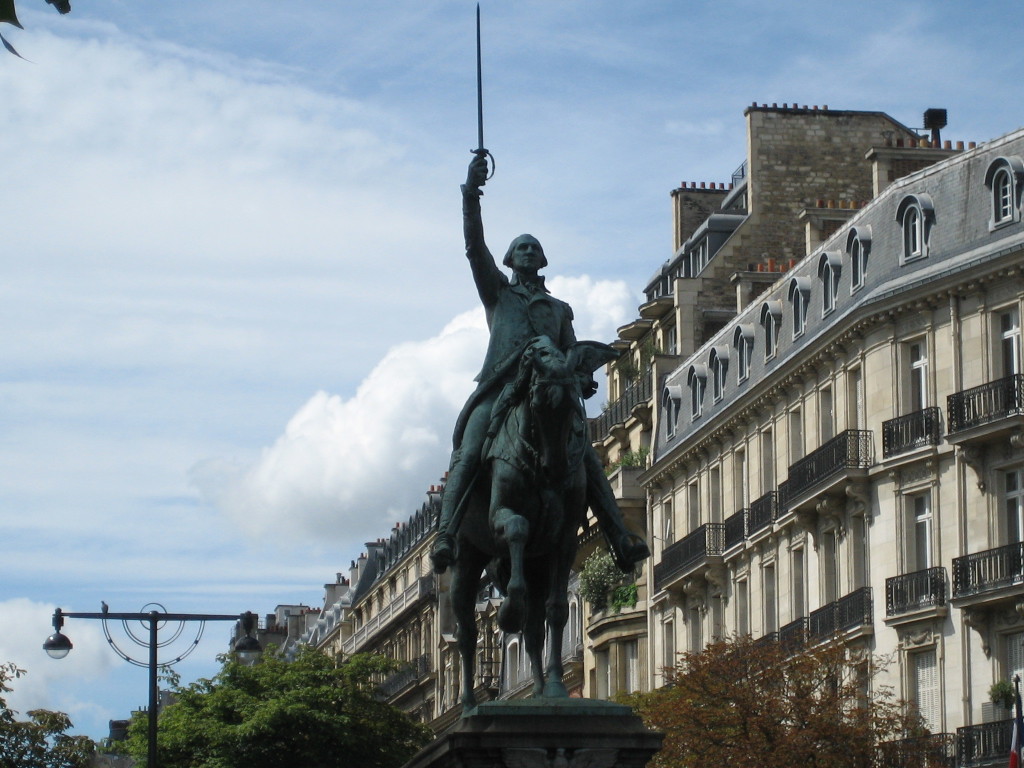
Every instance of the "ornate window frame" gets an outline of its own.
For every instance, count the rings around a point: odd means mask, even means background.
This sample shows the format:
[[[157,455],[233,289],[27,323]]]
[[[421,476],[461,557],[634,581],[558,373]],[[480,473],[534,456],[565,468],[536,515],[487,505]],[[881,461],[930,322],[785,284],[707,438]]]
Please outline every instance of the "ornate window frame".
[[[782,302],[778,300],[768,300],[763,303],[759,314],[760,322],[765,332],[765,361],[775,359],[777,354],[782,318]]]
[[[999,157],[991,162],[986,172],[985,184],[990,193],[990,215],[988,226],[990,231],[1022,221],[1022,190],[1024,190],[1024,160],[1016,155],[1008,157]]]
[[[839,283],[842,267],[842,259],[839,253],[833,252],[825,252],[820,255],[818,266],[818,276],[822,283],[822,317],[826,316],[835,310],[838,297]]]
[[[699,419],[703,412],[703,401],[708,375],[708,367],[702,364],[694,364],[690,366],[687,376],[687,384],[690,389],[691,417],[694,420]]]
[[[794,339],[798,338],[803,335],[806,329],[808,311],[810,300],[811,280],[805,276],[795,276],[790,281],[788,291],[788,297],[793,309],[792,335]]]
[[[866,277],[872,239],[871,226],[865,226],[851,228],[847,236],[846,251],[851,263],[851,294],[864,286]]]
[[[931,231],[935,221],[934,203],[928,193],[918,193],[905,196],[897,207],[895,219],[902,229],[902,242],[901,265],[928,257]]]
[[[730,358],[730,348],[726,345],[717,345],[711,348],[709,355],[708,366],[711,373],[713,402],[719,402],[723,398]]]
[[[754,326],[749,324],[737,324],[733,333],[733,345],[737,352],[737,382],[744,382],[749,378],[753,359],[753,351],[755,331]]]

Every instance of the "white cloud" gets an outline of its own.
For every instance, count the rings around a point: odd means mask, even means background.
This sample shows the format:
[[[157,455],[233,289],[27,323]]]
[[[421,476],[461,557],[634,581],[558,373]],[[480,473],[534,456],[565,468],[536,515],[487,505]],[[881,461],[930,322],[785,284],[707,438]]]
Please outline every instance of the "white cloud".
[[[486,348],[487,332],[481,308],[455,317],[439,334],[427,340],[402,344],[389,350],[350,399],[318,391],[289,421],[283,434],[249,467],[222,459],[210,459],[193,467],[192,478],[202,495],[250,535],[329,540],[364,541],[387,535],[392,524],[409,516],[420,503],[427,488],[446,470],[454,421],[470,392]],[[631,311],[631,296],[623,282],[595,281],[586,276],[573,278],[557,277],[549,282],[553,293],[575,307],[577,337],[609,341]]]
[[[0,602],[0,624],[6,628],[0,636],[0,663],[11,662],[28,673],[10,684],[14,690],[6,697],[9,705],[24,717],[27,711],[38,708],[70,711],[79,709],[75,702],[75,695],[68,686],[69,681],[95,680],[105,677],[116,660],[110,652],[99,626],[94,622],[81,621],[71,630],[65,627],[64,633],[73,639],[74,648],[66,658],[56,661],[49,658],[42,649],[42,643],[53,632],[52,619],[55,606],[36,602],[23,598],[17,598]]]

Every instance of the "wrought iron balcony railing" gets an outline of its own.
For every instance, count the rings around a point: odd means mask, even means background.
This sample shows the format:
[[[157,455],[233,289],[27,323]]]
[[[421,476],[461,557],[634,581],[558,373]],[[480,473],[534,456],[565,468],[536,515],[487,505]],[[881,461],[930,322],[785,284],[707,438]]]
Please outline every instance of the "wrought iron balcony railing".
[[[378,689],[379,693],[385,700],[390,698],[414,683],[430,672],[430,657],[425,654],[414,659],[406,666],[387,676]]]
[[[966,726],[957,729],[956,744],[957,766],[961,768],[973,768],[985,765],[991,765],[997,762],[1001,765],[1005,763],[1011,747],[1012,719]]]
[[[784,510],[792,500],[820,486],[841,472],[851,469],[866,469],[873,464],[872,433],[867,430],[846,430],[817,449],[789,467],[788,479],[780,487],[780,505]]]
[[[953,597],[960,597],[981,593],[1024,582],[1024,543],[1014,543],[1008,545],[960,557],[953,560]]]
[[[747,509],[742,509],[724,520],[724,548],[727,550],[741,543],[744,539],[746,535],[746,527]]]
[[[603,440],[609,433],[615,424],[624,423],[629,417],[634,407],[640,404],[650,401],[652,396],[652,376],[649,368],[626,388],[621,397],[611,404],[598,416],[589,420],[589,434],[592,442]]]
[[[747,535],[750,536],[766,527],[770,526],[778,517],[778,497],[776,491],[770,491],[751,503],[748,513],[747,524]]]
[[[923,736],[886,742],[879,745],[878,768],[953,768],[956,758],[956,736],[950,733],[936,733]]]
[[[808,617],[802,617],[781,627],[778,633],[778,638],[780,643],[785,650],[789,652],[795,652],[805,647],[808,635]]]
[[[938,445],[941,437],[940,411],[938,407],[930,407],[883,422],[883,456],[887,458],[925,445]]]
[[[886,582],[886,616],[895,616],[926,607],[940,606],[946,604],[947,586],[946,570],[940,566],[888,578]]]
[[[951,434],[1013,415],[1024,414],[1024,374],[1015,374],[1010,376],[950,395],[947,399],[947,418],[948,430]]]
[[[664,550],[660,562],[654,566],[654,583],[656,591],[663,589],[669,581],[710,556],[720,556],[724,549],[724,524],[709,524],[701,526],[679,541]]]
[[[872,624],[872,600],[870,587],[863,587],[811,613],[808,617],[808,633],[810,638],[818,641],[827,639],[837,633],[847,631],[860,626]]]

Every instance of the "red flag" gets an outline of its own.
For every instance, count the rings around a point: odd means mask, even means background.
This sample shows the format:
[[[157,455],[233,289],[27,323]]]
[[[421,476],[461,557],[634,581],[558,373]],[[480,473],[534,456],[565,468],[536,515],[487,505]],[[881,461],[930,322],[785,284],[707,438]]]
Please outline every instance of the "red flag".
[[[1024,715],[1022,715],[1022,703],[1019,685],[1019,677],[1015,677],[1014,681],[1015,687],[1015,715],[1013,720],[1013,724],[1011,742],[1011,750],[1009,758],[1009,768],[1022,768],[1022,739],[1024,739]]]

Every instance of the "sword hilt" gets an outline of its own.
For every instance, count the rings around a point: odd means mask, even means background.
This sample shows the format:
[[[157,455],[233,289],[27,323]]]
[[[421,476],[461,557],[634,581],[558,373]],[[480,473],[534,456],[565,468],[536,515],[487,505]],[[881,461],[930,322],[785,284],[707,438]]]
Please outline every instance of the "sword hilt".
[[[489,158],[489,171],[485,180],[489,180],[493,177],[496,167],[496,163],[494,158],[490,151],[484,148],[471,149],[471,153],[481,157]]]

